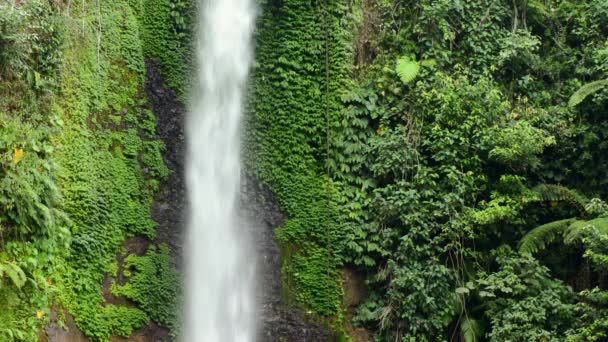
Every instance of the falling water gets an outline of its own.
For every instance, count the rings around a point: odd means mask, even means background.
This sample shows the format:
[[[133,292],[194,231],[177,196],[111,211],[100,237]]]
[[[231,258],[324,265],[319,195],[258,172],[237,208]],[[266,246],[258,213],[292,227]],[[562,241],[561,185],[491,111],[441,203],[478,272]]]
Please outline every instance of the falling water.
[[[243,107],[243,100],[252,54],[251,44],[255,12],[253,0],[200,0],[197,51],[198,72],[193,92],[186,130],[189,145],[186,170],[190,210],[188,232],[186,238],[186,282],[184,342],[246,342],[255,340],[254,262],[249,252],[249,243],[238,214],[238,197],[240,185],[240,133],[239,129]]]

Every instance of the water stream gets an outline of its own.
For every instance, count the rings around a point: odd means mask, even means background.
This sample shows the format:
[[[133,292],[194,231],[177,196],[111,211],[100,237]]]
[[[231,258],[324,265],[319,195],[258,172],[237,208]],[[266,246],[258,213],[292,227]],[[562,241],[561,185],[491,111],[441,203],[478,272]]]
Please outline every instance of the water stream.
[[[190,208],[186,241],[186,279],[183,342],[246,342],[255,340],[255,264],[249,241],[238,212],[240,180],[240,126],[247,80],[253,53],[251,40],[255,22],[254,0],[202,0],[199,4],[199,24],[196,41],[197,61],[197,73],[191,96],[190,109],[186,124],[188,147],[186,170],[188,196]]]

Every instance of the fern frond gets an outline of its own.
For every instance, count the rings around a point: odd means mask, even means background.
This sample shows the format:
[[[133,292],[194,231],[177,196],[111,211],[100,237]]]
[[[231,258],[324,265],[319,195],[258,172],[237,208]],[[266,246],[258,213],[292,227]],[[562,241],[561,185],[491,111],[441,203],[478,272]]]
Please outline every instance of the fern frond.
[[[607,86],[608,86],[608,79],[604,79],[606,80],[601,80],[588,83],[584,85],[575,92],[570,98],[568,103],[570,107],[574,107],[579,104],[583,101],[589,96]]]
[[[533,188],[533,191],[537,193],[540,199],[540,200],[548,202],[566,202],[570,204],[578,210],[582,214],[586,213],[585,208],[588,201],[584,196],[580,194],[576,191],[563,186],[550,184],[541,184]]]
[[[533,254],[543,249],[551,243],[564,236],[564,235],[572,223],[576,221],[575,219],[571,218],[551,222],[540,226],[533,229],[523,236],[519,244],[518,248],[521,253],[528,254]]]
[[[397,61],[396,67],[395,71],[402,81],[403,83],[407,84],[415,79],[420,69],[420,64],[416,61],[404,56],[405,57],[400,57]]]
[[[584,229],[590,226],[592,227],[601,233],[608,233],[608,217],[600,217],[592,220],[586,221],[576,221],[571,224],[567,229],[565,233],[564,240],[565,244],[570,244],[581,239],[583,237]]]
[[[18,265],[11,263],[4,263],[0,265],[0,277],[7,275],[11,279],[13,283],[17,288],[22,288],[26,281],[26,276],[24,272]]]

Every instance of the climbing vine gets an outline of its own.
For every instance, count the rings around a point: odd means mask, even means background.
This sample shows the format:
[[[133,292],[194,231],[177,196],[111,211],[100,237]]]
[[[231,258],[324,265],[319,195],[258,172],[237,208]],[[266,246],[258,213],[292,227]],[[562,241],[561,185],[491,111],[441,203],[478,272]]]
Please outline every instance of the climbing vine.
[[[94,341],[107,341],[114,335],[126,337],[152,320],[167,328],[176,329],[176,323],[166,318],[177,310],[176,306],[151,306],[141,302],[139,307],[107,304],[102,283],[106,278],[117,277],[116,256],[127,237],[143,236],[151,240],[155,237],[156,224],[150,217],[151,202],[160,182],[170,174],[161,157],[165,147],[156,136],[155,116],[149,109],[143,90],[146,68],[144,61],[145,52],[160,48],[142,37],[142,23],[130,1],[107,2],[92,0],[76,4],[33,0],[24,2],[10,1],[0,4],[0,38],[2,67],[0,71],[1,163],[0,202],[3,208],[0,223],[0,302],[4,309],[0,317],[0,339],[33,341],[50,321],[61,326],[72,317],[78,328]],[[162,291],[166,303],[177,300],[178,278],[174,276],[166,281]],[[177,32],[184,38],[185,21],[175,18]],[[174,274],[173,266],[164,253],[163,266],[168,274]],[[182,2],[178,9],[188,16],[188,8]],[[145,278],[146,285],[157,279]],[[185,53],[186,47],[175,53]]]
[[[144,56],[160,63],[168,86],[176,90],[184,100],[188,91],[187,87],[190,83],[189,74],[193,53],[191,47],[192,43],[194,20],[196,14],[195,1],[187,0],[128,0],[138,20],[141,40]]]
[[[341,294],[338,271],[339,260],[333,250],[340,237],[337,219],[329,210],[336,204],[330,190],[334,186],[326,170],[332,166],[328,153],[331,153],[331,131],[336,128],[341,108],[340,97],[347,83],[352,53],[354,20],[348,5],[337,1],[320,2],[270,2],[262,3],[262,13],[258,25],[257,60],[250,102],[251,114],[248,120],[248,133],[246,137],[247,162],[273,190],[289,219],[277,233],[277,238],[284,251],[283,271],[285,286],[289,288],[289,298],[320,316],[338,316],[341,312]]]
[[[433,1],[294,2],[290,1],[265,1],[259,26],[257,59],[248,126],[248,162],[274,191],[288,220],[276,233],[284,252],[283,274],[293,300],[317,315],[341,317],[339,267],[350,267],[366,274],[369,296],[358,309],[353,323],[372,330],[379,340],[502,340],[509,338],[528,340],[602,340],[602,323],[588,325],[571,312],[585,312],[584,317],[603,317],[600,297],[604,290],[603,251],[591,240],[602,241],[605,219],[584,211],[589,198],[600,204],[605,196],[604,150],[606,98],[605,88],[607,7],[600,1],[512,1],[490,0],[477,2]],[[575,244],[564,244],[559,222],[577,223]],[[352,34],[355,25],[361,33],[356,41]],[[523,250],[533,248],[534,258]]]

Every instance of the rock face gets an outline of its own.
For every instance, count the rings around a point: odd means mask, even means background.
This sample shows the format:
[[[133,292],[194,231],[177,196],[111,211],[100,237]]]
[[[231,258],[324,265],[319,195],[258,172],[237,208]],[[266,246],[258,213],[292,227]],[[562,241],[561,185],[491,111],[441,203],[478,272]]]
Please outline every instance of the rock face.
[[[281,274],[281,252],[274,238],[274,230],[282,225],[285,219],[271,192],[261,181],[251,174],[245,173],[242,177],[241,200],[241,209],[255,248],[258,266],[258,299],[259,330],[257,342],[322,342],[335,340],[333,333],[320,324],[310,321],[304,313],[285,304],[281,298],[282,279]],[[157,117],[157,135],[166,145],[164,160],[171,172],[168,180],[162,184],[152,207],[152,217],[158,224],[156,244],[165,243],[170,247],[174,261],[179,269],[182,264],[182,244],[186,222],[186,196],[184,170],[184,160],[186,149],[184,130],[185,109],[179,101],[175,92],[165,87],[158,65],[147,60],[147,79],[145,89],[151,105]],[[88,342],[70,318],[68,332],[53,323],[46,328],[39,340],[54,342]],[[137,331],[128,339],[112,338],[113,342],[126,341],[157,342],[169,340],[167,331],[152,322],[149,325]],[[133,243],[126,242],[126,247],[131,253],[142,254],[149,242]]]
[[[167,88],[160,73],[160,68],[155,62],[146,61],[147,77],[144,89],[157,118],[157,136],[165,143],[166,149],[163,155],[165,163],[171,171],[169,178],[161,186],[152,206],[152,218],[158,223],[156,244],[165,243],[170,247],[175,265],[181,265],[182,251],[181,245],[184,223],[185,201],[185,188],[183,170],[183,163],[185,151],[185,141],[183,133],[183,123],[185,110],[179,102],[175,91]],[[67,330],[58,326],[55,311],[53,311],[50,324],[40,336],[39,341],[46,342],[84,342],[91,341],[78,330],[72,318],[68,316]],[[167,329],[157,326],[153,321],[146,326],[134,332],[129,339],[124,339],[113,337],[111,342],[128,341],[138,342],[143,341],[158,342],[170,340]],[[128,254],[143,255],[151,242],[142,237],[126,239],[124,246]],[[129,303],[126,299],[113,297],[109,292],[110,282],[106,276],[103,288],[105,300],[109,303],[124,305]],[[118,255],[120,265],[122,256]]]
[[[271,192],[256,177],[249,173],[244,173],[242,177],[241,198],[241,208],[255,247],[258,265],[258,297],[260,324],[258,341],[265,342],[283,341],[294,342],[321,342],[334,340],[332,333],[320,325],[307,319],[305,314],[284,304],[281,299],[282,280],[281,275],[281,257],[280,250],[274,238],[274,230],[283,224],[285,219]],[[166,164],[172,172],[168,180],[162,185],[152,209],[152,217],[158,224],[157,243],[167,243],[173,252],[174,259],[179,268],[183,257],[182,252],[183,235],[185,231],[186,197],[184,167],[184,160],[187,148],[184,131],[185,110],[174,91],[166,88],[158,66],[152,62],[147,62],[147,71],[146,92],[157,118],[157,133],[166,145],[164,156]]]
[[[279,247],[274,238],[274,230],[282,225],[285,219],[271,192],[263,185],[261,181],[251,174],[246,174],[242,176],[241,205],[244,216],[249,223],[250,231],[257,255],[258,271],[258,310],[260,319],[259,326],[258,341],[267,342],[310,342],[334,341],[335,337],[332,332],[320,324],[310,321],[303,312],[284,303],[281,297],[282,280],[281,273],[281,253]]]
[[[280,250],[274,238],[274,230],[283,224],[284,217],[271,192],[252,174],[246,173],[242,176],[241,205],[245,222],[248,222],[257,257],[259,286],[258,295],[260,326],[258,341],[265,342],[283,341],[294,342],[321,342],[334,340],[333,334],[317,323],[309,322],[304,314],[296,309],[290,308],[281,302],[281,259]],[[157,242],[168,243],[179,268],[182,258],[182,242],[185,229],[186,197],[184,171],[184,160],[186,152],[186,144],[184,130],[185,109],[177,99],[175,92],[166,88],[158,66],[152,62],[147,62],[147,70],[146,92],[157,118],[157,134],[167,147],[164,154],[165,162],[172,172],[170,177],[161,187],[153,207],[152,217],[159,224]]]
[[[157,119],[157,135],[164,143],[166,148],[163,155],[166,166],[171,170],[170,176],[161,186],[152,207],[152,218],[158,223],[157,234],[157,243],[164,243],[170,246],[176,265],[181,265],[183,231],[185,226],[186,200],[184,169],[184,162],[186,151],[186,145],[184,131],[185,108],[179,101],[175,91],[166,87],[163,78],[160,73],[160,67],[155,62],[146,61],[147,76],[145,86],[146,93]]]

